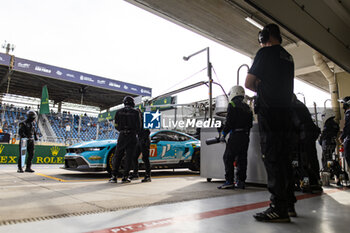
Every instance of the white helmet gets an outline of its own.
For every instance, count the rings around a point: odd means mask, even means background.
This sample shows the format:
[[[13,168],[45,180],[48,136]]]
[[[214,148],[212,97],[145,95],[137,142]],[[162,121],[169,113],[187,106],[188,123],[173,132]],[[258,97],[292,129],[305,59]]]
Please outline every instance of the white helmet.
[[[229,95],[229,101],[233,100],[231,99],[237,96],[241,96],[244,97],[245,95],[245,91],[243,87],[238,85],[237,86],[233,86],[230,90]]]
[[[331,109],[325,109],[325,110],[322,114],[321,116],[324,123],[329,119],[336,116],[335,115],[335,114],[333,110]]]

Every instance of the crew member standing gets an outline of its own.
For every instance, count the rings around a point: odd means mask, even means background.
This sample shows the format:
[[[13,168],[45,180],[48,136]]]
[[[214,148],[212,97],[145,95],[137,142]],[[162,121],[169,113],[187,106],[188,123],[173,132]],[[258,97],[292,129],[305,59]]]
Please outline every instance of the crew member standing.
[[[27,139],[27,152],[26,167],[25,172],[33,172],[35,171],[31,169],[32,161],[32,160],[34,156],[34,141],[38,140],[37,135],[35,129],[35,124],[34,122],[36,118],[36,112],[32,110],[28,110],[26,114],[26,120],[20,122],[19,125],[19,134],[20,138],[19,147],[18,168],[17,172],[22,173],[23,173],[22,165],[21,152],[22,139]]]
[[[342,134],[341,133],[340,140],[342,144],[343,142],[345,158],[348,166],[350,167],[350,96],[346,96],[341,102],[343,103],[343,107],[345,114],[345,123]]]
[[[279,28],[276,24],[268,24],[259,33],[258,40],[262,48],[257,52],[252,65],[247,74],[245,85],[248,89],[257,92],[257,100],[255,110],[258,115],[258,119],[262,157],[266,168],[268,181],[267,182],[268,189],[271,194],[271,203],[268,209],[260,213],[255,214],[254,217],[257,221],[272,222],[290,222],[290,216],[297,216],[293,205],[296,201],[294,194],[294,187],[289,140],[291,133],[291,108],[293,92],[294,76],[294,64],[292,56],[281,46],[282,40]]]
[[[246,173],[247,167],[247,153],[249,142],[249,136],[250,130],[252,126],[253,116],[252,112],[249,106],[244,101],[245,92],[243,87],[239,86],[235,86],[231,88],[229,97],[230,101],[228,105],[227,111],[226,122],[223,129],[221,138],[224,139],[229,132],[230,134],[226,147],[223,158],[225,167],[225,178],[226,182],[222,185],[217,188],[221,189],[234,188],[234,187],[243,189],[245,188]],[[236,161],[237,167],[237,174],[236,185],[234,186],[234,161]]]
[[[139,133],[141,121],[140,120],[140,115],[138,111],[134,109],[135,106],[133,97],[127,96],[123,99],[124,107],[116,112],[115,117],[115,127],[119,132],[119,134],[115,153],[112,164],[113,166],[112,172],[112,176],[109,182],[112,183],[117,183],[118,171],[122,160],[125,154],[126,154],[125,164],[123,176],[122,183],[130,183],[129,175],[130,167],[135,153],[137,141],[137,134]]]
[[[333,159],[333,154],[335,151],[337,142],[336,141],[339,131],[339,124],[334,121],[335,115],[333,110],[331,109],[327,109],[322,113],[322,117],[324,124],[323,123],[323,128],[319,141],[319,143],[322,147],[322,162],[323,170],[328,170],[327,160],[328,161],[332,161]]]
[[[308,109],[305,104],[298,100],[294,94],[293,97],[293,112],[296,114],[293,114],[293,121],[297,132],[298,154],[300,154],[300,164],[305,172],[309,180],[308,187],[304,187],[304,191],[309,191],[313,193],[323,191],[321,186],[320,175],[320,168],[318,159],[317,154],[316,145],[316,141],[319,136],[321,131],[317,125],[313,121],[310,113]]]
[[[133,160],[133,174],[129,177],[132,179],[138,179],[139,176],[138,171],[139,164],[138,163],[138,159],[141,152],[142,154],[142,160],[144,164],[145,168],[145,175],[144,179],[141,180],[141,182],[151,182],[151,170],[149,158],[150,148],[150,130],[144,128],[142,123],[143,121],[142,112],[139,110],[141,118],[141,129],[139,134],[138,135],[138,142],[136,150],[136,153]]]

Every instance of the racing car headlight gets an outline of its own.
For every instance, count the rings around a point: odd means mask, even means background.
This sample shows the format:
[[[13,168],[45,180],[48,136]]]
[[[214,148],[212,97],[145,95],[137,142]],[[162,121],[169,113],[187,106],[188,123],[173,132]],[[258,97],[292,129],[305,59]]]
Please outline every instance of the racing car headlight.
[[[83,151],[99,151],[103,149],[103,147],[92,147],[90,148],[84,148],[85,150]]]
[[[81,154],[82,153],[88,151],[99,151],[104,149],[104,147],[92,147],[88,148],[78,148],[70,149],[71,153]]]

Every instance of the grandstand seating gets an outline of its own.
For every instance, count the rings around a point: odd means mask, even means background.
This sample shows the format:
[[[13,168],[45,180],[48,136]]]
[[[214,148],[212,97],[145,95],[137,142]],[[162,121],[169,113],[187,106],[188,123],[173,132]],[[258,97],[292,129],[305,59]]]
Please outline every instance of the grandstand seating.
[[[25,118],[26,112],[30,109],[23,108],[19,108],[12,106],[5,106],[5,109],[2,108],[2,105],[0,108],[1,117],[1,121],[4,120],[4,124],[3,125],[2,130],[4,133],[8,133],[12,136],[11,137],[15,136],[18,132],[18,123]],[[40,135],[41,133],[38,127],[35,131]],[[4,114],[4,119],[2,116],[3,112]]]
[[[110,122],[103,122],[99,123],[98,118],[94,117],[84,116],[81,117],[81,124],[80,134],[78,129],[79,125],[79,115],[72,115],[64,112],[63,114],[52,114],[47,116],[53,129],[60,141],[67,139],[80,139],[83,141],[95,140],[97,132],[97,125],[100,124],[98,139],[105,139],[116,138],[116,132],[113,126]],[[66,125],[70,125],[70,130],[68,133],[66,130]]]
[[[98,139],[109,139],[116,138],[117,134],[112,122],[98,122],[98,117],[91,117],[85,115],[81,117],[81,126],[80,133],[78,132],[79,122],[79,116],[70,114],[66,112],[61,113],[53,113],[46,115],[53,130],[56,135],[56,142],[60,143],[64,143],[68,140],[77,142],[78,141],[88,141],[96,139],[97,129],[99,123],[99,132]],[[3,128],[3,132],[9,133],[12,137],[16,136],[18,140],[19,138],[17,134],[19,121],[25,119],[25,114],[28,109],[26,108],[18,108],[11,106],[5,106],[5,112],[0,106],[1,113],[1,117],[4,111],[5,114]],[[66,127],[69,123],[70,127],[70,131],[68,132],[66,131]],[[40,137],[41,133],[39,127],[37,127],[37,131]]]

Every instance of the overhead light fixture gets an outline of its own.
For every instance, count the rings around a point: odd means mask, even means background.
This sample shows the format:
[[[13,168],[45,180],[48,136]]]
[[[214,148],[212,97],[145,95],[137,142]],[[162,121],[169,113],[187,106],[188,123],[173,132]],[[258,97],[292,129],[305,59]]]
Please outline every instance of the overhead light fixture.
[[[263,29],[263,26],[251,18],[249,17],[247,17],[244,19],[253,25],[261,30]]]

